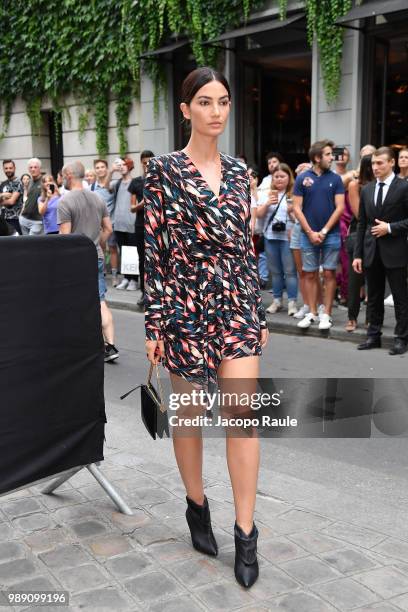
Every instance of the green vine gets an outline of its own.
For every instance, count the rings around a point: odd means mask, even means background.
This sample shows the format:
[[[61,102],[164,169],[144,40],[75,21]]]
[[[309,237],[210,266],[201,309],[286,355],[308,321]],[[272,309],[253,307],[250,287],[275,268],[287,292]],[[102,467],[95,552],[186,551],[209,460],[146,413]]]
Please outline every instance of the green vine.
[[[85,135],[87,129],[89,125],[90,119],[90,110],[91,109],[87,108],[78,110],[78,135],[80,143],[82,144],[84,143]]]
[[[116,101],[116,107],[115,111],[117,122],[117,129],[119,144],[119,151],[121,156],[125,156],[128,149],[128,142],[126,136],[126,129],[128,126],[128,121],[130,109],[132,101],[132,95],[130,89],[125,89],[118,91],[118,97]]]
[[[10,122],[12,111],[12,101],[8,99],[8,100],[5,101],[3,113],[3,119],[2,130],[0,134],[0,141],[5,138],[6,134],[7,134]]]
[[[320,63],[322,70],[323,80],[326,99],[329,104],[334,103],[338,96],[341,82],[341,63],[343,48],[343,28],[338,27],[334,24],[337,18],[346,14],[352,8],[352,0],[306,0],[306,8],[308,35],[309,43],[312,44],[315,36],[319,49]]]
[[[335,102],[338,96],[342,77],[341,64],[343,49],[343,29],[335,25],[336,19],[346,14],[352,8],[352,0],[304,0],[307,20],[307,35],[309,43],[312,47],[315,37],[319,50],[320,62],[323,78],[323,82],[327,103],[331,104]],[[286,18],[288,0],[278,0],[280,19]]]
[[[96,146],[98,153],[101,157],[106,157],[109,152],[108,132],[109,118],[109,92],[106,90],[99,93],[96,98],[94,111],[95,113],[96,135]]]
[[[281,20],[285,19],[287,11],[288,0],[279,0],[279,12],[280,18]]]
[[[89,3],[72,0],[32,0],[28,2],[0,3],[0,98],[3,111],[2,131],[6,134],[13,104],[19,96],[26,101],[27,112],[35,134],[40,130],[42,102],[50,99],[54,112],[64,110],[64,102],[70,94],[83,109],[78,114],[79,139],[83,140],[91,115],[95,115],[97,151],[101,157],[109,152],[108,134],[109,100],[114,100],[120,153],[126,154],[128,118],[132,101],[140,96],[141,55],[178,39],[188,39],[197,64],[217,65],[219,50],[202,43],[246,21],[251,12],[261,9],[265,4],[265,0],[116,0],[93,0]],[[350,9],[353,0],[304,0],[306,10],[308,38],[311,44],[315,38],[319,48],[326,97],[329,103],[336,99],[341,81],[341,66],[343,30],[334,25],[335,20]],[[165,62],[150,59],[143,62],[143,69],[154,82],[154,107],[157,115],[160,100],[166,97]],[[289,0],[276,0],[281,20],[286,14]]]
[[[41,109],[41,103],[42,101],[40,96],[26,100],[26,111],[30,121],[32,130],[34,135],[40,135],[41,128],[42,124]]]

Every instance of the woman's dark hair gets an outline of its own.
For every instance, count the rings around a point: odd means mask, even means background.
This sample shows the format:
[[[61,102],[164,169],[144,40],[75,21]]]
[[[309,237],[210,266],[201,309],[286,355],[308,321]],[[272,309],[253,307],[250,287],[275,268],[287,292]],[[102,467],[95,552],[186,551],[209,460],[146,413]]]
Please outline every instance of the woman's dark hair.
[[[20,178],[21,182],[22,180],[26,175],[31,181],[31,176],[27,173],[23,173]]]
[[[231,90],[228,81],[222,73],[209,67],[199,67],[188,74],[182,84],[181,95],[181,102],[183,103],[190,104],[198,90],[207,84],[212,81],[218,81],[224,86],[228,93],[229,98],[231,99]]]
[[[374,176],[372,168],[372,155],[366,155],[361,158],[360,163],[359,176],[358,180],[360,185],[365,185],[365,184],[374,180]]]
[[[140,160],[144,159],[145,158],[150,158],[155,157],[154,153],[150,150],[144,149],[140,154]]]

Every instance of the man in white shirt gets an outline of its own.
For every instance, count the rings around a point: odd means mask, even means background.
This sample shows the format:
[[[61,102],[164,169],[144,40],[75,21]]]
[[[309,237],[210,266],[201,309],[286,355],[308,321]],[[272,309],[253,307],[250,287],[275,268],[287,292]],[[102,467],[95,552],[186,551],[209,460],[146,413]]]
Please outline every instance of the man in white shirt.
[[[261,183],[258,188],[261,191],[270,189],[271,185],[272,176],[275,170],[278,168],[279,164],[285,161],[280,153],[271,151],[267,154],[266,159],[268,166],[268,170],[269,174],[265,177],[263,179]]]

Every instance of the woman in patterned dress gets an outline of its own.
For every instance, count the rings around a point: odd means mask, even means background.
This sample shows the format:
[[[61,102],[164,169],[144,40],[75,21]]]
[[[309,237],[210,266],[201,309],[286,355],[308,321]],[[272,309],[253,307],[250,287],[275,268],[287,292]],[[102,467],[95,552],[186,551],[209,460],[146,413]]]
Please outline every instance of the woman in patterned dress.
[[[153,363],[161,361],[170,374],[173,392],[187,393],[197,386],[206,389],[217,381],[222,392],[254,392],[259,371],[259,356],[267,342],[268,332],[259,287],[257,267],[251,238],[249,177],[244,163],[217,151],[217,139],[224,129],[230,111],[231,95],[228,83],[222,74],[204,66],[191,72],[183,82],[181,110],[185,120],[191,122],[191,137],[185,149],[151,159],[144,189],[145,215],[145,317],[147,358]],[[236,550],[235,575],[241,586],[250,587],[258,577],[256,550],[258,532],[253,520],[259,464],[259,440],[256,433],[235,435],[227,427],[226,444],[227,460],[233,491],[236,515],[234,530]],[[187,493],[187,519],[194,547],[207,554],[216,555],[218,550],[211,526],[208,502],[203,489],[201,428],[173,428],[173,441],[176,459]],[[233,407],[238,415],[243,415],[243,407]],[[196,414],[190,405],[188,416]]]

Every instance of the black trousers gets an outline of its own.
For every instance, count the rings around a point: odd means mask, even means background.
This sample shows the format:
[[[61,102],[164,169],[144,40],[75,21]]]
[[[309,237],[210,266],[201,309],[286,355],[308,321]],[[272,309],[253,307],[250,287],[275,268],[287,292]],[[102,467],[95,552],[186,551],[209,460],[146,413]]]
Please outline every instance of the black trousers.
[[[134,234],[129,233],[120,231],[115,231],[115,235],[117,243],[121,253],[123,246],[136,246],[133,238]],[[138,277],[137,275],[127,274],[126,273],[125,278],[129,280],[133,280],[137,281]]]
[[[6,220],[8,224],[12,226],[18,233],[20,235],[22,235],[22,233],[18,218],[11,218],[13,219],[8,219]]]
[[[369,319],[368,336],[377,337],[381,335],[381,329],[384,317],[384,302],[385,284],[387,278],[394,301],[394,306],[396,322],[394,333],[395,336],[408,342],[408,297],[407,274],[407,265],[399,268],[386,268],[382,261],[377,247],[373,263],[370,267],[366,268],[366,275],[368,287],[368,297]]]
[[[353,259],[354,241],[350,241],[346,245],[347,251],[349,256],[348,277],[348,319],[357,321],[360,310],[361,301],[360,300],[360,291],[365,282],[365,274],[359,274],[355,272],[352,266]]]

